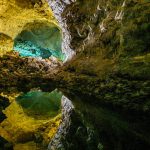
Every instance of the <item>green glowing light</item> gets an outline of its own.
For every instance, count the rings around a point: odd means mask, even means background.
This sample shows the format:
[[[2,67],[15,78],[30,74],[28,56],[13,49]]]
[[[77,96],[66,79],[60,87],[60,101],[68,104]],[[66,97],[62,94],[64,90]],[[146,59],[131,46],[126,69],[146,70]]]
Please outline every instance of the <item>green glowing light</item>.
[[[61,105],[61,103],[62,93],[56,90],[52,92],[51,93],[38,91],[32,91],[25,94],[23,94],[16,98],[17,103],[22,106],[22,107],[27,115],[29,115],[35,117],[35,115],[39,115],[38,116],[42,115],[46,116],[53,117],[60,113]]]
[[[63,60],[61,61],[65,60],[65,55],[60,51],[62,50],[56,50],[48,49],[37,46],[31,42],[29,41],[16,40],[14,46],[14,50],[18,52],[19,52],[20,56],[25,57],[42,57],[43,59],[48,58],[51,56],[53,56],[59,59],[59,60]]]

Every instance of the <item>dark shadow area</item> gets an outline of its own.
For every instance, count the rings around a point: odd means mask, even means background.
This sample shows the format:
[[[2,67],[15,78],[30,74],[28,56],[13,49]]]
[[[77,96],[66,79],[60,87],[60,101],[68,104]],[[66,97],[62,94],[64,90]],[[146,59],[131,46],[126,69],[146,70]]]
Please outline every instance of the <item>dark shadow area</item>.
[[[45,22],[43,23],[36,21],[33,23],[29,23],[26,25],[25,26],[23,31],[15,38],[14,43],[14,50],[18,52],[19,52],[20,56],[27,57],[40,57],[44,59],[52,56],[57,58],[61,60],[64,60],[65,58],[64,54],[63,54],[61,49],[62,39],[62,35],[61,31],[58,27],[58,26],[53,23]]]
[[[74,93],[69,93],[69,95],[67,91],[67,97],[72,100],[73,103],[75,107],[75,111],[78,116],[78,120],[79,118],[80,122],[75,121],[70,130],[68,135],[66,139],[66,143],[68,142],[70,147],[69,149],[75,150],[81,148],[79,147],[83,147],[87,150],[93,150],[97,149],[104,150],[140,150],[144,149],[145,150],[149,150],[150,144],[150,129],[149,125],[150,123],[148,115],[147,117],[141,114],[137,115],[131,112],[120,112],[120,111],[116,109],[116,110],[112,107],[107,107],[99,104],[97,99],[93,97],[79,94],[80,93],[72,94]]]

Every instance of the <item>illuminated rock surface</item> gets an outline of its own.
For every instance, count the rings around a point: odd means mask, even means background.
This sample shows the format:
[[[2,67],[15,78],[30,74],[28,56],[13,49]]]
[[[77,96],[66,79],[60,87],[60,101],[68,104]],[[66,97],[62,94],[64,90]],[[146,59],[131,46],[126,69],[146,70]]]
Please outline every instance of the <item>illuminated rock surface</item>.
[[[21,56],[40,57],[44,58],[48,58],[51,56],[57,57],[58,59],[63,60],[65,59],[65,57],[61,51],[61,47],[62,39],[61,31],[57,25],[53,23],[43,22],[34,21],[34,23],[27,23],[25,26],[23,31],[15,38],[14,45],[14,50],[18,51],[19,52]]]
[[[1,17],[0,22],[0,55],[4,55],[7,51],[16,50],[20,52],[22,57],[23,56],[33,56],[47,58],[54,54],[54,56],[62,60],[66,57],[62,54],[61,49],[62,37],[61,30],[58,25],[57,22],[53,16],[52,12],[48,5],[45,1],[42,2],[38,0],[39,1],[29,1],[23,2],[19,0],[2,0],[4,1],[0,1],[1,6],[0,13]],[[38,52],[34,55],[32,55],[33,50]],[[22,40],[22,43],[18,43],[17,40]],[[46,53],[46,52],[43,51],[53,51],[51,52],[47,52],[45,55],[41,53]],[[13,42],[14,44],[14,49],[13,46]]]
[[[18,52],[19,52],[20,56],[27,57],[35,57],[44,58],[42,59],[48,58],[52,56],[58,58],[58,59],[63,61],[65,59],[65,55],[59,50],[52,50],[48,48],[47,49],[40,47],[38,47],[35,45],[30,41],[27,41],[17,40],[15,41],[14,50]]]
[[[0,56],[2,56],[13,49],[13,43],[14,43],[12,39],[10,39],[12,38],[2,33],[0,33]]]

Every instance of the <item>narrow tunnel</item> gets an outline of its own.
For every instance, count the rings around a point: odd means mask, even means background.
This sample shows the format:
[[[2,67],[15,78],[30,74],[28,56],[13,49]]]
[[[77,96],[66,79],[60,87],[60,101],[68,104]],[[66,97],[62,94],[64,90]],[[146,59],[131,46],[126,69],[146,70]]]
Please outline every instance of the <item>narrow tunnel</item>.
[[[14,43],[14,50],[18,52],[19,52],[20,56],[27,57],[40,57],[43,59],[48,58],[52,56],[62,61],[65,59],[65,55],[62,52],[62,34],[61,30],[56,24],[47,22],[42,22],[34,21],[36,22],[26,24],[24,27],[23,31],[15,38]]]

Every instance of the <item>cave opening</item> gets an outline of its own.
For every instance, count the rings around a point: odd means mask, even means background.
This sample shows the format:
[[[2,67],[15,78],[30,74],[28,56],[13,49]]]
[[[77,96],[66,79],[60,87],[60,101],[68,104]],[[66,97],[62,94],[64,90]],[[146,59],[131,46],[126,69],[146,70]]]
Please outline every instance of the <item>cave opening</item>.
[[[65,54],[63,54],[62,49],[62,33],[60,28],[55,24],[54,23],[42,22],[43,23],[36,21],[32,23],[27,23],[29,24],[25,25],[23,30],[17,36],[14,41],[14,45],[13,49],[18,52],[19,52],[20,56],[25,57],[30,57],[46,59],[46,58],[53,57],[57,58],[59,60],[64,61],[65,59]]]

